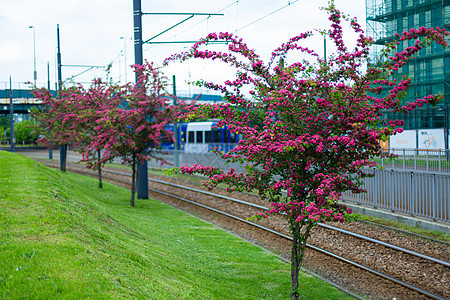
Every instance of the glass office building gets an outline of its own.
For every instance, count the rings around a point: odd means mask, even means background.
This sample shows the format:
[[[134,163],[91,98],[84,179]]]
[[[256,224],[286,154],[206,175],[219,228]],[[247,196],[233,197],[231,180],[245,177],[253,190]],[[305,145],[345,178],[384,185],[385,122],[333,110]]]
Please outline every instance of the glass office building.
[[[401,119],[405,121],[404,129],[426,129],[443,128],[448,136],[450,107],[450,36],[445,37],[449,45],[445,50],[439,45],[434,45],[426,49],[422,49],[416,57],[408,62],[408,64],[401,68],[396,76],[400,78],[405,74],[413,80],[407,95],[402,101],[407,102],[432,94],[444,94],[444,99],[435,107],[428,105],[406,115],[386,112],[386,117],[390,119]],[[376,58],[383,44],[392,40],[395,34],[407,31],[411,28],[417,29],[422,26],[427,28],[434,27],[444,28],[450,32],[450,0],[366,0],[366,11],[367,35],[373,38],[376,42],[371,55]],[[403,41],[398,46],[398,52],[414,44],[414,41]]]

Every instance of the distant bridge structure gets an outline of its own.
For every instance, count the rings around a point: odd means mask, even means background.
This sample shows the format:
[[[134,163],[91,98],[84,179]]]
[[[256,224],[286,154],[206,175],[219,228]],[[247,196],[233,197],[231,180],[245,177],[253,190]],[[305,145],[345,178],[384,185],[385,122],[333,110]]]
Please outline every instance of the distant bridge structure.
[[[13,89],[13,97],[14,113],[19,114],[29,114],[33,106],[38,108],[42,106],[42,101],[36,98],[32,95],[31,90],[25,89]],[[218,95],[200,94],[195,94],[190,97],[177,97],[189,103],[195,99],[197,99],[197,104],[214,103],[222,102],[223,100],[222,96]],[[9,103],[10,103],[10,89],[4,89],[0,91],[0,115],[8,115],[10,111]],[[57,91],[50,91],[53,96],[56,97]]]
[[[29,114],[33,106],[38,108],[42,106],[42,101],[37,99],[32,95],[31,90],[23,89],[12,89],[13,94],[12,96],[14,113],[19,114]],[[10,89],[5,89],[0,91],[0,115],[6,115],[10,113]],[[50,91],[53,96],[56,96],[56,91]]]

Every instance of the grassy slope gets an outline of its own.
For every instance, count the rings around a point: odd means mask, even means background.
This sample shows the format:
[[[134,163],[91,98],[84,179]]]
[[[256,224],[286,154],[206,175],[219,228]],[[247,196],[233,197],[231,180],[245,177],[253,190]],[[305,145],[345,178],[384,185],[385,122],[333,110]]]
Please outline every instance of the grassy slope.
[[[64,174],[46,167],[22,156],[0,151],[0,298],[67,299],[139,298],[152,299],[288,299],[290,274],[289,266],[263,250],[198,219],[153,200],[138,200],[136,208],[129,207],[129,191],[107,184],[103,190],[96,189],[97,180],[72,174]],[[343,299],[347,297],[332,287],[308,275],[302,277],[302,293],[306,299]]]

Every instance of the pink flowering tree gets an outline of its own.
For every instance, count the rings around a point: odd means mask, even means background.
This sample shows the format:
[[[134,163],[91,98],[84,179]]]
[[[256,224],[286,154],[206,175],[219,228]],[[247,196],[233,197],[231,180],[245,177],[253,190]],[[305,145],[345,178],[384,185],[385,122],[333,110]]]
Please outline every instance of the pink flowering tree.
[[[307,47],[307,39],[314,33],[308,32],[294,37],[273,51],[271,59],[266,63],[240,39],[228,33],[211,34],[197,43],[187,52],[174,55],[167,59],[165,63],[197,58],[223,61],[236,69],[236,78],[220,84],[198,80],[198,85],[223,93],[228,103],[200,106],[195,110],[186,114],[187,118],[203,117],[220,119],[218,126],[224,125],[244,137],[236,148],[227,153],[221,153],[222,158],[230,162],[238,162],[245,166],[246,173],[238,173],[233,169],[224,171],[214,167],[201,165],[185,166],[172,170],[177,172],[206,175],[209,179],[201,183],[211,189],[222,183],[228,184],[228,191],[258,191],[259,195],[270,202],[271,209],[253,217],[258,220],[281,214],[288,222],[292,236],[291,299],[299,299],[298,275],[303,259],[307,240],[313,227],[319,222],[343,222],[352,211],[339,203],[343,192],[363,193],[362,179],[371,176],[367,169],[376,166],[373,158],[390,155],[381,151],[380,141],[401,131],[402,121],[383,119],[380,111],[385,109],[406,113],[427,103],[435,104],[442,96],[432,95],[403,105],[401,99],[412,81],[408,78],[392,79],[395,72],[424,47],[434,42],[446,46],[444,38],[448,33],[439,28],[411,30],[398,36],[398,40],[415,40],[414,46],[407,48],[404,52],[391,55],[399,41],[389,43],[379,61],[371,62],[368,57],[370,45],[374,44],[373,39],[366,37],[357,20],[341,14],[332,1],[327,9],[331,28],[319,33],[326,34],[334,43],[337,52],[325,59]],[[348,22],[358,37],[355,49],[348,49],[344,43],[341,22]],[[202,48],[209,42],[218,40],[228,42],[228,52],[217,52]],[[299,51],[310,58],[287,64],[293,58],[288,55],[293,51]],[[255,126],[251,119],[260,113],[264,114],[263,126]],[[381,97],[383,90],[387,90],[387,96]]]
[[[135,72],[140,75],[137,84],[125,86],[121,99],[116,98],[108,110],[102,112],[102,117],[98,120],[95,129],[98,133],[92,146],[104,145],[105,154],[121,158],[124,164],[130,165],[132,170],[132,184],[130,205],[135,206],[136,179],[138,175],[138,164],[150,159],[158,160],[162,164],[166,162],[156,151],[161,145],[163,139],[174,140],[173,133],[164,127],[178,118],[178,112],[185,107],[185,103],[179,100],[177,105],[170,105],[169,99],[163,97],[165,85],[165,79],[152,64],[146,63],[142,65],[134,65]]]
[[[100,143],[96,142],[98,132],[96,131],[97,121],[103,117],[104,112],[113,109],[113,104],[120,100],[122,95],[122,87],[112,84],[108,84],[99,79],[95,79],[91,85],[86,91],[80,83],[70,96],[70,100],[73,102],[69,128],[72,135],[73,147],[74,150],[82,153],[82,161],[86,163],[87,168],[97,171],[99,183],[99,188],[103,188],[102,179],[102,170],[105,164],[110,161],[115,157],[109,151],[104,151],[105,145]]]
[[[59,145],[61,146],[70,144],[74,150],[84,154],[82,161],[86,162],[86,167],[98,172],[99,184],[99,188],[102,188],[102,169],[105,163],[111,160],[113,157],[109,155],[102,155],[103,144],[93,143],[97,134],[95,130],[97,120],[102,116],[103,112],[109,110],[114,98],[119,99],[121,87],[104,83],[99,79],[95,79],[89,89],[85,90],[81,84],[61,91],[59,97],[53,98],[47,89],[34,89],[34,95],[42,101],[44,105],[44,109],[40,111],[34,111],[33,116],[37,119],[38,127],[45,129],[46,134],[41,140],[46,146]]]
[[[36,129],[42,132],[44,136],[37,141],[48,147],[59,146],[67,147],[67,145],[74,143],[75,139],[71,126],[76,118],[75,108],[77,105],[75,101],[73,101],[75,95],[79,93],[78,88],[74,87],[70,88],[63,88],[57,97],[53,97],[50,92],[50,91],[44,88],[37,88],[33,90],[33,95],[42,101],[42,109],[40,110],[34,109],[31,114],[37,121]],[[66,158],[63,158],[62,171],[66,171]]]

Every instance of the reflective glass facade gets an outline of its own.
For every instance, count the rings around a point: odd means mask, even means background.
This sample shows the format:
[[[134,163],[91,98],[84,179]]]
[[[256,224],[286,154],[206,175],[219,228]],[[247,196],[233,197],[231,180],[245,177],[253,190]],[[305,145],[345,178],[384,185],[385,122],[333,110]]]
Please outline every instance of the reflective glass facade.
[[[416,57],[408,62],[408,64],[401,68],[396,76],[400,78],[405,74],[413,80],[407,95],[402,101],[407,102],[432,94],[441,94],[445,97],[437,107],[426,106],[407,115],[386,113],[386,117],[392,119],[403,119],[405,123],[404,129],[444,128],[448,132],[449,125],[450,101],[450,46],[444,49],[440,46],[434,45],[426,49],[422,49]],[[450,0],[366,0],[367,35],[373,37],[376,43],[371,54],[373,59],[377,57],[382,45],[392,40],[395,34],[407,31],[411,28],[428,27],[440,27],[450,31]],[[403,41],[398,47],[397,51],[401,51],[407,47],[413,45],[414,41]],[[450,44],[450,36],[445,39]]]

